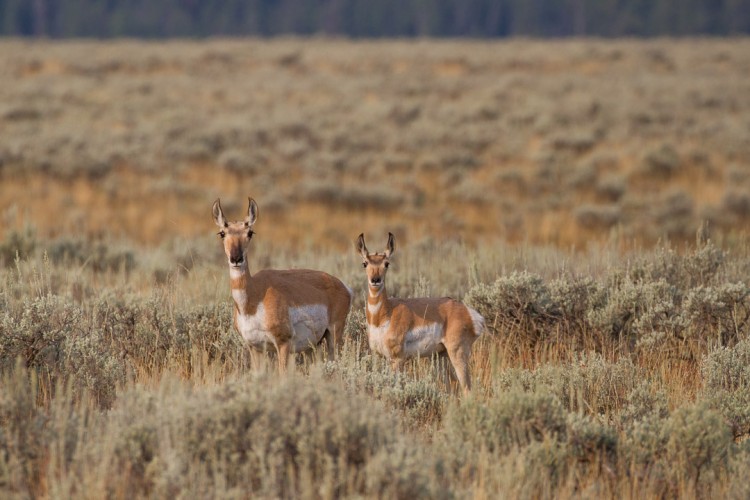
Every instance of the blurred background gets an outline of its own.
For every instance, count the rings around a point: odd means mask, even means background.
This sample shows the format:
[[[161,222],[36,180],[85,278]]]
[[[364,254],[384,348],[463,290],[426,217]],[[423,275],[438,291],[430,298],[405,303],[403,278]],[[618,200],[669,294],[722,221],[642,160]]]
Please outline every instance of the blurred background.
[[[573,251],[604,243],[630,248],[665,241],[692,242],[699,230],[722,242],[742,241],[750,223],[750,38],[750,0],[725,1],[470,1],[270,1],[0,0],[0,171],[0,255],[7,263],[34,241],[76,237],[88,241],[125,241],[148,248],[177,241],[212,241],[211,203],[219,196],[229,218],[243,218],[250,195],[260,203],[259,235],[286,248],[348,249],[360,231],[377,236],[392,230],[402,242],[450,240],[472,245],[502,243],[547,245]]]

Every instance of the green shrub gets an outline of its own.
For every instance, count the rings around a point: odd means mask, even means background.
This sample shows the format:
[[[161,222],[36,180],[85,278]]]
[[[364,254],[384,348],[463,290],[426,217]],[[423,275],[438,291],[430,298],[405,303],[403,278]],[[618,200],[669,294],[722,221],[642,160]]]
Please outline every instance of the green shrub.
[[[662,391],[654,391],[650,382],[646,381],[642,381],[634,386],[628,395],[624,406],[618,415],[619,425],[627,431],[637,424],[646,420],[652,418],[656,421],[663,420],[669,416],[668,404],[666,394]]]
[[[23,231],[13,230],[6,234],[4,240],[0,244],[0,265],[4,266],[8,266],[12,265],[16,258],[27,259],[32,256],[39,245],[34,229],[28,225]]]
[[[709,405],[719,411],[731,428],[735,437],[739,438],[750,433],[750,340],[744,339],[732,347],[723,347],[716,349],[704,356],[701,365],[704,396]]]
[[[525,272],[514,272],[508,276],[498,278],[492,285],[479,284],[471,288],[466,295],[466,303],[478,311],[485,319],[487,325],[493,332],[511,332],[519,336],[519,340],[531,342],[544,335],[559,318],[560,312],[557,304],[553,301],[549,289],[540,276]]]
[[[726,283],[716,286],[700,286],[691,290],[686,294],[683,304],[683,315],[690,325],[691,335],[696,339],[704,341],[718,340],[720,345],[728,345],[737,341],[743,334],[750,319],[750,287],[743,283]]]
[[[712,485],[726,470],[732,439],[731,432],[719,413],[703,405],[678,409],[667,422],[666,431],[669,436],[666,446],[666,456],[672,473],[676,475],[678,481],[694,487],[698,492],[703,485]]]
[[[292,376],[277,381],[264,374],[208,391],[173,388],[157,397],[153,394],[124,393],[110,416],[110,430],[116,438],[115,452],[117,468],[128,473],[128,483],[112,478],[113,485],[126,485],[130,495],[164,494],[156,489],[159,484],[169,484],[163,470],[151,465],[176,459],[186,474],[199,474],[221,491],[242,491],[253,496],[270,497],[334,497],[354,495],[403,497],[412,494],[443,497],[448,495],[435,478],[438,464],[416,446],[405,447],[396,420],[377,405],[316,374],[304,379]],[[172,485],[178,492],[187,493],[185,486]]]
[[[27,368],[33,368],[44,372],[46,376],[55,376],[61,373],[63,353],[63,345],[67,338],[80,328],[83,321],[83,313],[80,307],[70,303],[61,297],[53,295],[45,295],[28,300],[15,307],[6,309],[0,317],[0,371],[7,371],[19,357]]]
[[[525,392],[517,390],[511,390],[499,394],[494,398],[486,402],[470,399],[459,405],[450,406],[445,418],[445,430],[450,446],[465,453],[475,453],[479,450],[486,450],[492,454],[504,454],[515,448],[528,447],[531,443],[549,440],[565,441],[567,433],[565,413],[562,405],[556,397],[548,393],[540,392]]]
[[[628,395],[639,381],[639,371],[628,358],[623,357],[615,363],[608,363],[600,354],[590,353],[582,355],[568,364],[556,365],[546,364],[533,371],[518,369],[510,369],[499,374],[495,380],[495,393],[517,390],[532,393],[540,392],[553,394],[568,411],[581,412],[591,415],[609,417],[619,412],[625,404]]]

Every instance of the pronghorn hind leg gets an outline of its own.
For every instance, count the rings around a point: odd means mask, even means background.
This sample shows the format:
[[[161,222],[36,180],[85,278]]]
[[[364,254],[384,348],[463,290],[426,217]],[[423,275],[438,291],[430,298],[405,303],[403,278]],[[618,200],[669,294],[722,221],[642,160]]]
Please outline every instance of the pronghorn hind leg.
[[[463,390],[464,394],[468,394],[471,389],[471,382],[469,366],[469,360],[471,352],[471,344],[466,342],[459,342],[453,345],[446,346],[449,358],[454,369],[460,385]]]
[[[330,328],[325,331],[323,339],[325,343],[326,351],[326,361],[335,361],[335,338],[333,333]]]
[[[277,349],[279,368],[280,373],[286,373],[287,371],[288,363],[290,355],[290,342],[284,342],[284,343],[277,345]]]
[[[453,381],[456,380],[453,374],[452,366],[447,351],[442,351],[435,357],[436,369],[439,377],[442,381],[445,389],[452,392],[453,388]]]

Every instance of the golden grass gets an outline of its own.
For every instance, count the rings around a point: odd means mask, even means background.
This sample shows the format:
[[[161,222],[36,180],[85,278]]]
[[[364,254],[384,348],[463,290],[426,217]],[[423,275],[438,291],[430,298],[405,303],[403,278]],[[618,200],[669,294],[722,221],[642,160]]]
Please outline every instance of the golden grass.
[[[121,236],[152,245],[177,237],[195,238],[211,230],[207,206],[220,195],[238,217],[248,194],[258,200],[268,236],[295,246],[303,240],[341,251],[363,229],[394,228],[403,241],[446,235],[474,244],[491,240],[581,248],[610,240],[613,230],[622,238],[649,245],[661,239],[690,240],[698,226],[708,220],[716,238],[748,230],[748,214],[737,204],[726,203],[728,193],[750,188],[736,173],[748,169],[750,156],[744,131],[750,100],[744,70],[749,66],[747,39],[726,40],[437,42],[433,41],[215,40],[202,42],[1,42],[0,52],[8,63],[2,74],[0,209],[3,234],[31,223],[44,235],[78,233]],[[607,203],[610,220],[603,228],[575,215],[582,205]],[[338,191],[342,196],[312,196],[312,185]],[[669,201],[674,193],[682,193],[681,206]],[[605,186],[614,179],[616,192]]]

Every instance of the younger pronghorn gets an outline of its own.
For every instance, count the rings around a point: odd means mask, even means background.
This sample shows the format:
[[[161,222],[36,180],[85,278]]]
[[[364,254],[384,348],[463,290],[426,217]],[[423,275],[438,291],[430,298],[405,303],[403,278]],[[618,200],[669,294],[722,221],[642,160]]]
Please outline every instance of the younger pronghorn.
[[[357,244],[357,251],[361,254],[368,279],[368,293],[366,311],[369,345],[371,350],[385,356],[396,371],[400,370],[405,360],[409,358],[446,352],[454,368],[459,382],[465,394],[471,390],[469,363],[472,345],[484,330],[484,320],[478,312],[451,298],[425,298],[403,299],[389,298],[386,291],[385,280],[390,258],[394,251],[394,236],[390,232],[386,249],[383,253],[369,253],[365,244],[364,235],[360,233]]]
[[[251,276],[248,265],[248,253],[254,225],[258,217],[258,206],[252,198],[248,198],[249,204],[247,216],[244,221],[232,222],[226,220],[218,198],[213,205],[213,218],[220,230],[218,234],[222,241],[225,253],[228,259],[232,296],[234,300],[234,324],[240,334],[253,350],[263,352],[273,349],[277,352],[280,371],[285,372],[290,353],[305,352],[325,340],[329,359],[334,359],[336,347],[343,336],[346,318],[350,308],[352,296],[351,290],[338,279],[324,272],[304,269],[282,270],[263,270]]]

